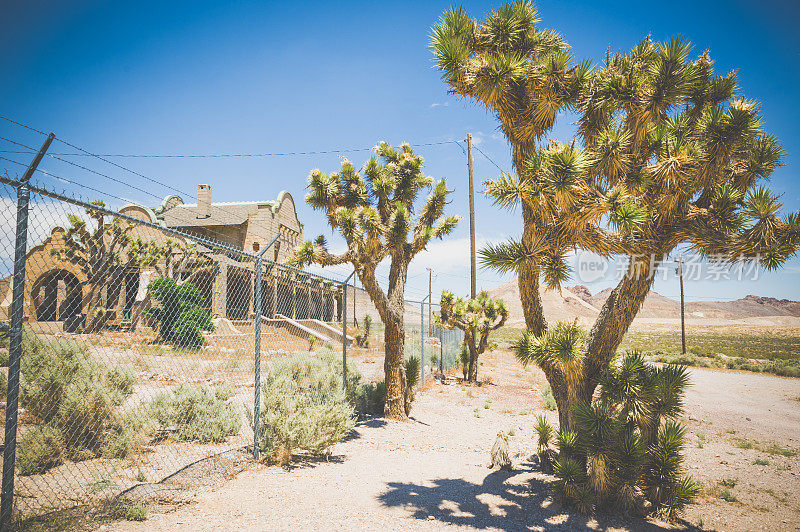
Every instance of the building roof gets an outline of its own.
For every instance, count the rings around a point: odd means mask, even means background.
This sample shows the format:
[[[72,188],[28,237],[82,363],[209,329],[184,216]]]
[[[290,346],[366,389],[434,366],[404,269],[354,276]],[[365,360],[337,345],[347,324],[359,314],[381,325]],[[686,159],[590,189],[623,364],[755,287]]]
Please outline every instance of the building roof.
[[[224,202],[211,202],[210,216],[204,216],[197,203],[184,203],[181,197],[175,195],[167,196],[157,211],[158,218],[164,221],[165,225],[172,228],[181,227],[222,226],[241,225],[247,221],[249,215],[261,209],[269,208],[273,215],[279,210],[285,198],[291,196],[286,190],[280,192],[276,200],[272,201]]]
[[[249,214],[256,212],[260,208],[270,207],[271,202],[248,202],[218,203],[211,203],[210,216],[206,217],[202,215],[196,203],[192,204],[178,204],[163,212],[160,216],[168,227],[187,227],[210,226],[240,225],[246,222]]]

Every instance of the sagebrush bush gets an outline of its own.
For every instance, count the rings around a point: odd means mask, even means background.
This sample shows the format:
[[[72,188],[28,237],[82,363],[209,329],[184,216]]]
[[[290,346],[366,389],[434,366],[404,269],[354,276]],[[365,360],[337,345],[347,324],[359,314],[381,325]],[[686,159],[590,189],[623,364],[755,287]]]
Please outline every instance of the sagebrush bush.
[[[87,345],[69,340],[44,341],[35,334],[27,332],[23,335],[23,355],[21,363],[20,406],[39,422],[39,430],[34,437],[57,448],[58,452],[45,453],[41,447],[30,450],[31,456],[46,455],[63,457],[78,461],[98,456],[106,441],[107,433],[116,421],[120,405],[131,395],[135,377],[131,369],[119,367],[109,367],[95,360],[90,354]],[[30,459],[27,464],[39,464],[41,468],[36,470],[25,465],[27,474],[42,472],[57,461],[46,459]],[[22,441],[19,447],[21,453],[23,446]]]
[[[110,427],[101,450],[101,455],[107,458],[124,458],[131,454],[142,451],[145,446],[150,443],[159,428],[159,424],[151,415],[146,406],[141,406],[131,410],[119,419]]]
[[[143,403],[129,411],[111,426],[101,451],[103,456],[111,458],[124,458],[132,453],[139,452],[158,435],[165,432],[170,439],[178,441],[195,441],[201,443],[219,443],[239,433],[241,429],[241,416],[237,407],[228,401],[234,394],[233,387],[227,383],[212,387],[200,385],[196,386],[181,385],[173,390],[160,393],[151,400]]]
[[[45,471],[50,468],[62,464],[64,455],[64,447],[62,435],[58,427],[50,425],[39,425],[31,428],[23,434],[17,446],[16,455],[16,470],[21,475],[31,475]]]
[[[176,428],[171,437],[179,441],[196,441],[202,443],[221,443],[229,437],[238,434],[241,428],[241,415],[236,406],[228,401],[233,392],[231,387],[217,387],[181,385],[174,390],[157,395],[145,408],[144,416],[149,415],[157,422],[159,429]]]
[[[346,436],[354,426],[354,409],[342,388],[341,373],[341,362],[335,354],[322,352],[315,357],[301,352],[290,357],[273,360],[268,365],[262,388],[262,409],[260,418],[258,439],[261,450],[271,454],[281,447],[290,453],[294,449],[302,449],[315,454],[323,453]],[[353,386],[353,402],[356,396],[357,381]]]
[[[549,383],[546,383],[542,388],[541,393],[543,400],[544,405],[546,409],[552,411],[556,410],[557,406],[555,399],[552,392],[552,389]]]

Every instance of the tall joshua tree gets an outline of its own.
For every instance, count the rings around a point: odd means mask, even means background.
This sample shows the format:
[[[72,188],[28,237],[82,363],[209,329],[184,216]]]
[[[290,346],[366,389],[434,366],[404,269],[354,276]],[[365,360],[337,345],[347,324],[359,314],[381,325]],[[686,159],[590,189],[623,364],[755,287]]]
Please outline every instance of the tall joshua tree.
[[[58,259],[74,263],[84,272],[89,288],[86,298],[89,313],[87,317],[86,330],[93,333],[103,325],[105,313],[101,303],[102,291],[104,287],[110,288],[112,283],[120,282],[119,273],[127,258],[124,252],[130,241],[129,233],[133,226],[118,218],[108,221],[106,215],[100,210],[88,209],[87,214],[94,223],[89,225],[84,218],[70,214],[68,218],[70,225],[64,236],[64,248],[50,252]],[[99,207],[106,207],[103,201],[92,202]]]
[[[324,266],[348,263],[352,265],[375,306],[385,327],[385,357],[384,364],[386,391],[385,416],[398,419],[406,418],[404,403],[406,383],[404,364],[404,292],[409,262],[434,238],[442,238],[454,229],[459,218],[455,216],[443,216],[449,192],[444,179],[433,184],[433,179],[422,172],[423,159],[406,144],[395,150],[384,141],[374,148],[382,162],[373,156],[359,173],[350,161],[343,159],[340,172],[325,174],[317,170],[311,172],[306,200],[314,209],[325,211],[331,228],[338,231],[346,240],[347,252],[332,255],[328,250],[324,236],[303,244],[296,250],[295,261],[300,264],[316,263]],[[386,292],[379,284],[375,274],[376,267],[387,258],[390,262],[389,283]],[[415,201],[421,190],[432,188],[432,192],[422,206],[418,216],[414,217]]]
[[[496,330],[503,326],[508,316],[508,311],[503,301],[499,299],[491,299],[488,292],[484,290],[480,292],[476,298],[467,300],[456,298],[451,291],[444,291],[441,296],[441,312],[436,318],[438,324],[446,328],[458,328],[464,331],[465,337],[464,341],[469,353],[469,360],[466,371],[468,382],[477,382],[478,364],[478,357],[485,352],[489,344],[489,337],[492,331]]]
[[[587,337],[574,372],[578,400],[587,403],[652,285],[654,272],[675,247],[694,250],[717,262],[759,261],[764,268],[775,269],[795,254],[800,237],[800,220],[797,215],[779,216],[780,202],[761,184],[781,162],[783,151],[774,137],[764,132],[757,103],[740,95],[734,72],[716,76],[708,51],[690,60],[691,45],[679,37],[658,44],[646,37],[628,53],[606,54],[604,63],[595,70],[588,61],[574,64],[561,35],[537,27],[537,12],[529,1],[516,1],[491,12],[479,23],[461,9],[449,9],[432,29],[432,47],[437,65],[452,93],[472,98],[495,113],[511,146],[514,175],[505,174],[487,184],[487,191],[502,208],[521,207],[524,229],[520,240],[487,247],[480,252],[484,266],[518,273],[521,301],[529,334],[518,346],[522,355],[547,331],[539,289],[541,277],[549,289],[556,289],[571,275],[565,256],[570,250],[587,250],[605,257],[620,255],[630,260],[630,271],[611,293]],[[576,137],[567,142],[540,142],[553,126],[560,110],[578,114]],[[544,368],[558,405],[561,424],[572,428],[566,409],[566,377],[557,363]]]

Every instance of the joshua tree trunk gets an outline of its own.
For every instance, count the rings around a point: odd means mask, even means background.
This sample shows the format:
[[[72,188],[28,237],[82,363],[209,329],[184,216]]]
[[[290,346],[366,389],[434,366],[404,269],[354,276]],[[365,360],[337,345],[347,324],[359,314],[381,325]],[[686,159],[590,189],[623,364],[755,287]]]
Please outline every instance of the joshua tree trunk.
[[[100,306],[103,284],[102,282],[91,282],[89,293],[87,297],[87,315],[85,318],[84,330],[90,333],[95,332],[99,329],[99,325],[102,320],[96,315],[96,311]]]
[[[386,400],[384,410],[384,417],[396,419],[406,419],[405,407],[406,381],[404,357],[404,341],[405,335],[402,310],[399,312],[389,311],[384,321],[385,325],[385,353],[384,366],[386,390]]]
[[[469,351],[470,358],[469,359],[467,375],[467,381],[471,383],[477,382],[478,362],[478,350],[475,345],[474,337],[470,334],[465,336],[466,343]]]
[[[585,345],[585,355],[580,371],[578,388],[570,394],[569,383],[561,371],[554,369],[544,370],[558,408],[560,426],[574,430],[573,409],[577,402],[590,403],[603,372],[608,365],[651,288],[654,278],[651,274],[651,267],[656,268],[660,262],[656,261],[651,265],[648,258],[637,264],[638,275],[625,276],[611,293],[602,308],[595,323],[587,337]]]
[[[585,350],[586,356],[583,368],[585,390],[583,391],[582,398],[587,401],[591,398],[603,372],[612,358],[650,290],[654,280],[652,268],[657,268],[661,261],[654,261],[652,266],[647,258],[638,263],[638,275],[625,276],[611,293],[603,306],[599,315],[587,337]]]

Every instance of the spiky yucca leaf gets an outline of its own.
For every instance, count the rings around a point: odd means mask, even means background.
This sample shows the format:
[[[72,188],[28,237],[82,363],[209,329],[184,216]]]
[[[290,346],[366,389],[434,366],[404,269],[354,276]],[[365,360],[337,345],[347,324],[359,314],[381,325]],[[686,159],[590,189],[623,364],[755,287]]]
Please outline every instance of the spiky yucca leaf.
[[[571,430],[562,426],[557,433],[556,444],[559,451],[559,455],[569,457],[574,459],[579,456],[579,445],[577,432]]]
[[[539,248],[531,248],[519,241],[511,240],[507,242],[499,244],[488,244],[479,251],[481,266],[493,269],[503,273],[515,271],[527,261],[534,261],[540,252]]]
[[[538,416],[537,416],[534,428],[538,438],[537,452],[540,453],[549,449],[553,440],[553,429],[543,414]]]
[[[615,460],[616,469],[614,490],[617,503],[626,512],[630,511],[637,505],[642,494],[640,485],[644,464],[644,452],[640,436],[633,430],[624,430],[618,444]]]
[[[594,503],[594,494],[591,489],[587,484],[587,479],[584,466],[578,461],[568,457],[559,457],[554,464],[554,475],[558,478],[553,484],[553,491],[557,499],[567,504],[574,505],[581,513],[588,513],[592,510]]]
[[[643,479],[643,483],[645,495],[654,507],[658,511],[669,498],[671,491],[680,479],[681,469],[684,460],[681,451],[685,443],[685,428],[674,420],[668,420],[659,431],[657,439],[647,450]]]
[[[692,503],[696,498],[700,491],[700,485],[689,476],[684,476],[672,485],[669,491],[661,502],[657,512],[670,520],[675,520],[679,512],[688,504]]]

